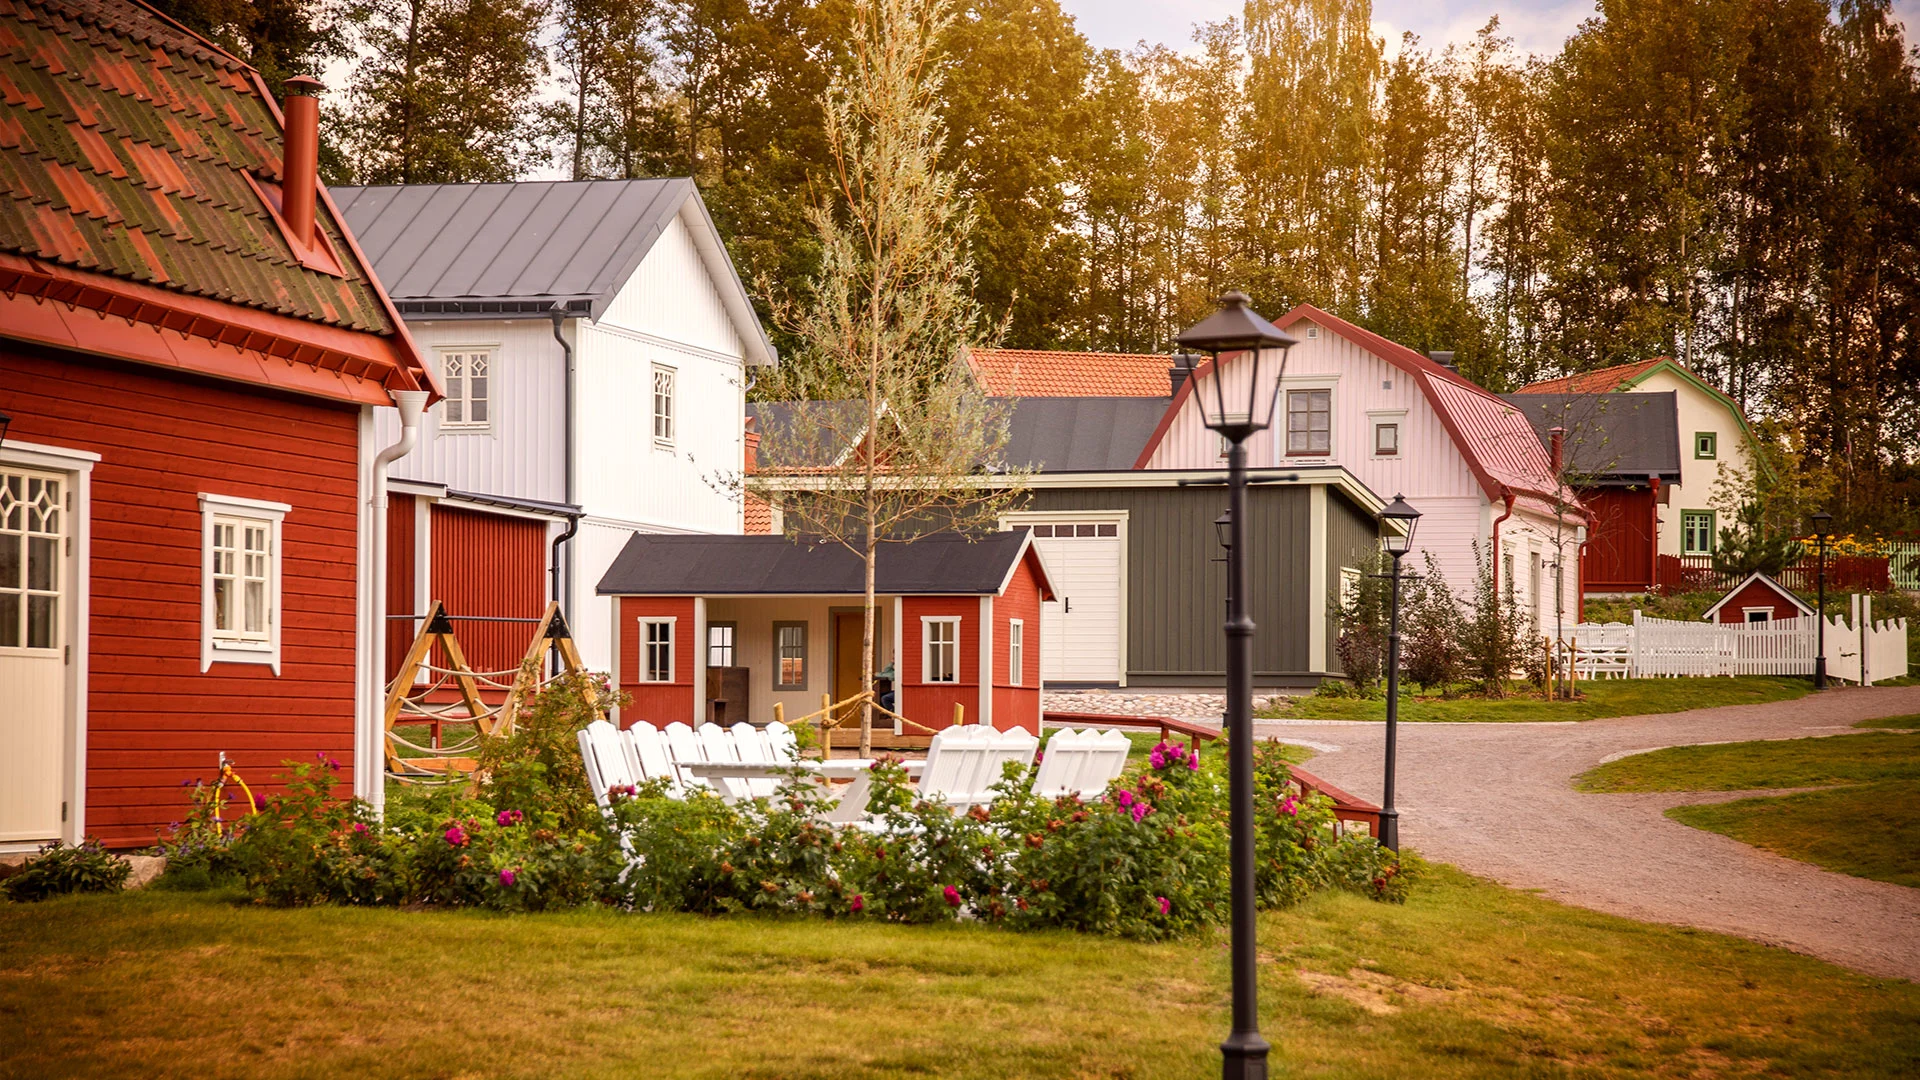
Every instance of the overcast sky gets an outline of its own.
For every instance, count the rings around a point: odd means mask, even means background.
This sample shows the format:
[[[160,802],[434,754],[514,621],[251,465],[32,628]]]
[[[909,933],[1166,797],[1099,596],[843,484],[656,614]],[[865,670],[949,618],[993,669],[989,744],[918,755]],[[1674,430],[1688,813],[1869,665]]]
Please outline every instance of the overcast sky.
[[[1436,50],[1449,41],[1467,41],[1492,15],[1499,14],[1504,32],[1521,52],[1554,53],[1581,21],[1595,13],[1595,0],[1374,0],[1375,29],[1394,49],[1403,31],[1411,31]],[[1097,47],[1129,48],[1141,40],[1183,47],[1189,44],[1193,24],[1243,15],[1244,0],[1061,0],[1062,7],[1075,17],[1081,31]],[[1920,22],[1920,0],[1896,0],[1895,7],[1910,28]]]

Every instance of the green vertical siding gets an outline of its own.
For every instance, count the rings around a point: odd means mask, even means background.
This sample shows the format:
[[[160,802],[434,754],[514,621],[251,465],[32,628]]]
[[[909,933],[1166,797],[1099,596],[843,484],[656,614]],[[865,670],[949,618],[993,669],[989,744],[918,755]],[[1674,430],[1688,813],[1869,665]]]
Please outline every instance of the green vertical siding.
[[[1343,671],[1337,650],[1338,632],[1337,599],[1343,567],[1358,567],[1368,551],[1378,549],[1378,525],[1374,515],[1356,506],[1336,489],[1329,492],[1327,519],[1327,577],[1329,592],[1326,614],[1328,620],[1326,670],[1330,672]]]
[[[1032,489],[1025,509],[1041,511],[1128,511],[1127,620],[1126,662],[1130,684],[1218,683],[1225,670],[1221,627],[1225,613],[1225,566],[1212,523],[1227,506],[1225,487],[1067,489]],[[1256,486],[1250,490],[1249,540],[1253,556],[1248,572],[1255,630],[1255,678],[1269,682],[1299,678],[1325,668],[1307,663],[1309,619],[1322,616],[1321,604],[1309,595],[1308,567],[1309,488],[1302,486]],[[1337,494],[1328,496],[1330,504],[1349,505]],[[1345,514],[1330,513],[1329,517],[1347,526]]]

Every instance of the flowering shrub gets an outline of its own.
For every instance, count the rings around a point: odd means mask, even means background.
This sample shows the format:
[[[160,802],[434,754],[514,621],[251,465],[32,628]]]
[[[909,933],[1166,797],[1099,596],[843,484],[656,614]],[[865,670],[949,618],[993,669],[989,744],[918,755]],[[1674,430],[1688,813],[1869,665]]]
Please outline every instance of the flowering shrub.
[[[1009,766],[993,805],[961,813],[918,799],[901,761],[885,758],[872,766],[869,826],[837,826],[821,820],[828,799],[796,775],[773,796],[731,806],[706,790],[671,798],[661,782],[619,788],[604,815],[587,794],[576,751],[559,752],[585,705],[573,687],[548,705],[542,718],[488,757],[486,777],[471,789],[416,789],[390,803],[385,822],[376,822],[365,804],[335,796],[338,765],[325,759],[290,764],[285,793],[263,801],[224,853],[250,895],[264,903],[428,904],[528,911],[601,902],[635,910],[867,918],[916,923],[972,918],[1017,928],[1053,927],[1145,939],[1174,937],[1224,922],[1228,911],[1227,808],[1224,754],[1164,741],[1150,749],[1145,768],[1122,777],[1101,799],[1042,799],[1031,793],[1032,770]],[[1337,838],[1328,801],[1289,794],[1289,771],[1277,747],[1267,746],[1256,759],[1260,904],[1269,908],[1294,903],[1320,887],[1347,887],[1384,901],[1404,898],[1409,879],[1399,860],[1366,838]],[[178,840],[184,846],[205,817],[198,802]]]
[[[0,882],[0,893],[13,901],[32,902],[69,894],[117,891],[123,887],[131,871],[131,864],[107,852],[97,840],[89,838],[76,846],[66,846],[57,840],[46,846],[18,872]]]

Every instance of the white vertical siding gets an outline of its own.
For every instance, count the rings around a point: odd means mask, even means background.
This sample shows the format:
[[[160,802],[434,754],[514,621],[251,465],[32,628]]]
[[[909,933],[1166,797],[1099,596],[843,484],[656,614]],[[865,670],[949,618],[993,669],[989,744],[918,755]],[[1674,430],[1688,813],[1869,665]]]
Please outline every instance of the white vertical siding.
[[[491,422],[487,431],[441,431],[445,402],[435,405],[425,417],[420,446],[391,466],[392,477],[445,484],[452,489],[555,502],[564,502],[564,374],[561,347],[553,340],[551,323],[544,319],[494,320],[453,320],[409,321],[407,328],[431,363],[439,365],[442,350],[457,347],[485,347],[492,351],[489,379]],[[397,410],[377,409],[375,445],[388,446],[400,435]]]
[[[684,210],[669,226],[602,315],[599,322],[678,342],[697,349],[739,358],[745,354],[742,340],[727,312],[720,289],[733,289],[731,281],[716,281],[701,256],[686,223]]]

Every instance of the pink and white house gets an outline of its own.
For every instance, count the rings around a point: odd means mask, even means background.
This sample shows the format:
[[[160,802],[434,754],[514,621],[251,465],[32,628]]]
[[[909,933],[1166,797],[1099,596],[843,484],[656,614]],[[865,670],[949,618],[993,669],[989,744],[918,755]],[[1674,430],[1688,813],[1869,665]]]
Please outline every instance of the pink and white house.
[[[1421,570],[1428,552],[1456,595],[1472,595],[1477,542],[1481,559],[1491,559],[1502,592],[1511,583],[1522,607],[1543,630],[1552,627],[1556,613],[1567,623],[1576,622],[1580,591],[1580,549],[1588,514],[1572,492],[1561,486],[1549,452],[1521,412],[1445,365],[1307,304],[1273,321],[1299,341],[1288,353],[1272,427],[1249,441],[1250,465],[1263,470],[1341,466],[1383,498],[1398,493],[1422,513],[1409,569]],[[1187,400],[1196,387],[1182,384],[1134,466],[1149,471],[1223,466],[1224,447]],[[1217,374],[1210,364],[1193,378],[1206,392],[1215,378],[1227,378],[1228,400],[1246,400],[1248,366],[1229,356]],[[1262,365],[1263,378],[1278,365]]]

